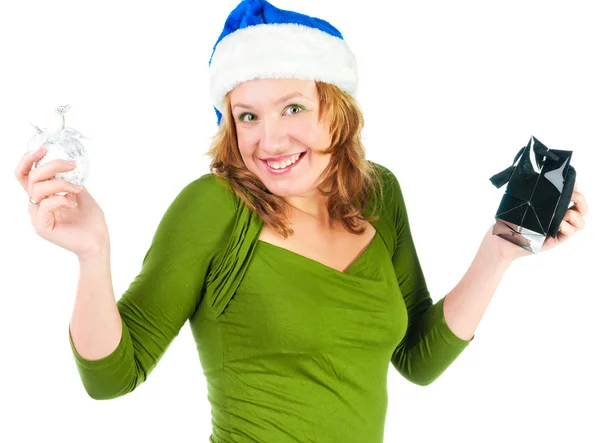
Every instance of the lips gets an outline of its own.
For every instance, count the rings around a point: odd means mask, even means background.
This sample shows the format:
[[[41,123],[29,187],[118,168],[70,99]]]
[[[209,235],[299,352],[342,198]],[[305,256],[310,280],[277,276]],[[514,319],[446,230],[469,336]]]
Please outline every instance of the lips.
[[[261,161],[266,162],[268,161],[274,163],[272,162],[276,162],[278,163],[282,161],[287,161],[287,160],[295,155],[304,153],[307,151],[305,151],[298,153],[298,152],[288,155],[284,155],[276,157],[272,157],[263,159],[260,159]]]
[[[306,155],[306,150],[300,154],[300,155],[296,161],[292,164],[288,166],[282,168],[276,169],[269,166],[266,160],[261,160],[266,170],[274,174],[282,174],[293,171]],[[285,156],[284,159],[289,157],[290,156]],[[283,158],[281,157],[275,157],[278,158]],[[296,154],[291,154],[294,155]]]

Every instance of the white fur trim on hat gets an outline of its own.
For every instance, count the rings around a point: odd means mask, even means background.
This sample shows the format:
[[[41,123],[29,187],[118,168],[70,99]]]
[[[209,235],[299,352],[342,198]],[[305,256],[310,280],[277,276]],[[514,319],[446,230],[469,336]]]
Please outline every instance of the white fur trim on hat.
[[[344,40],[315,28],[289,23],[291,24],[261,24],[240,29],[224,37],[216,47],[209,67],[210,93],[214,105],[222,114],[225,95],[240,83],[257,78],[290,78],[320,81],[336,85],[355,98],[358,80],[356,58]]]

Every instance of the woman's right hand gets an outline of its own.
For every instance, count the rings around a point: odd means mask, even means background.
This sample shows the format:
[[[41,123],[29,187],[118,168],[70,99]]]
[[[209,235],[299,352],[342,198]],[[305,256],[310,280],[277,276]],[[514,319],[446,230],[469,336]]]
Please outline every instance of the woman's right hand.
[[[64,172],[74,169],[76,165],[69,165],[67,161],[61,160],[53,160],[32,170],[33,164],[42,158],[45,153],[44,148],[35,152],[25,154],[19,163],[15,172],[16,177],[26,192],[38,205],[28,202],[31,221],[36,233],[45,239],[76,254],[80,259],[99,252],[109,246],[109,237],[103,211],[84,186],[81,190],[69,181],[54,178],[57,173]],[[64,196],[54,195],[59,192],[68,192]]]

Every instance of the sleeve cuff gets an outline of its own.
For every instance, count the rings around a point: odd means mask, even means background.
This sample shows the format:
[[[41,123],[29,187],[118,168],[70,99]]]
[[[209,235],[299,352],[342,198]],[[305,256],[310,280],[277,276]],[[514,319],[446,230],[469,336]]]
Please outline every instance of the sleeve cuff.
[[[444,316],[443,311],[443,305],[445,300],[445,296],[433,306],[433,310],[434,324],[439,325],[439,329],[443,338],[444,338],[447,343],[455,346],[460,348],[464,348],[473,341],[475,335],[469,340],[465,340],[457,336],[449,327]]]
[[[131,340],[130,337],[129,332],[122,318],[121,320],[122,324],[122,337],[116,349],[110,354],[100,359],[94,360],[90,360],[83,357],[78,353],[74,345],[70,330],[70,324],[69,327],[69,340],[73,355],[78,365],[84,368],[94,370],[101,370],[117,364],[123,360]]]

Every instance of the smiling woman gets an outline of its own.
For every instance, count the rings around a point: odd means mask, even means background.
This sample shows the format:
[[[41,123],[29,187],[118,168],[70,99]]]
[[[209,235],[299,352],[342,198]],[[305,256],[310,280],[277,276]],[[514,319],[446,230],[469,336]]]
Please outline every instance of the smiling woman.
[[[263,0],[244,0],[231,12],[213,50],[210,65],[210,89],[219,127],[209,151],[211,170],[187,185],[166,210],[144,258],[141,271],[116,304],[112,300],[108,241],[81,262],[83,271],[69,334],[74,357],[85,388],[92,398],[108,399],[126,395],[145,382],[185,323],[189,322],[206,381],[212,416],[210,441],[215,443],[300,442],[382,443],[388,403],[387,379],[390,366],[412,383],[422,386],[433,383],[474,340],[474,331],[514,253],[514,245],[487,234],[466,274],[453,290],[434,304],[421,268],[400,183],[390,170],[367,159],[361,139],[363,117],[355,98],[357,79],[355,58],[338,30],[324,20],[277,8]],[[578,207],[585,201],[577,195]],[[108,238],[102,229],[100,241]]]
[[[326,209],[329,226],[342,225],[351,232],[361,234],[367,229],[366,222],[374,220],[376,216],[366,219],[363,211],[369,198],[382,193],[381,185],[371,163],[367,161],[361,138],[363,118],[358,105],[352,97],[337,86],[319,81],[294,79],[265,79],[261,78],[240,83],[225,96],[223,117],[209,153],[212,158],[211,169],[215,174],[228,180],[238,195],[285,239],[294,232],[286,220],[293,211],[301,211],[321,217],[322,208]]]
[[[331,154],[323,154],[330,144],[329,124],[320,117],[320,98],[314,81],[291,79],[256,79],[239,84],[230,94],[230,99],[234,104],[232,108],[236,128],[238,148],[246,167],[257,175],[271,193],[284,197],[298,196],[306,194],[307,190],[314,188],[320,181],[322,173],[330,162]],[[253,111],[235,115],[241,103],[253,103],[242,107]],[[295,162],[304,153],[303,161]],[[299,92],[285,93],[290,90]]]
[[[419,263],[399,182],[389,169],[367,160],[360,137],[364,118],[353,96],[356,88],[355,59],[338,30],[323,20],[279,9],[262,0],[244,0],[229,16],[211,59],[211,93],[220,126],[210,149],[211,171],[186,186],[168,208],[144,258],[142,270],[109,313],[119,312],[103,322],[121,327],[111,329],[111,341],[98,351],[85,338],[103,336],[107,330],[88,326],[86,313],[99,312],[85,305],[85,294],[74,313],[78,321],[69,338],[79,372],[90,397],[104,399],[125,395],[144,382],[187,320],[190,324],[208,386],[213,418],[212,443],[317,441],[355,443],[382,443],[387,406],[387,374],[390,363],[409,381],[423,386],[434,381],[471,342],[455,335],[444,319],[444,298],[433,304]],[[106,287],[90,277],[84,287]]]

